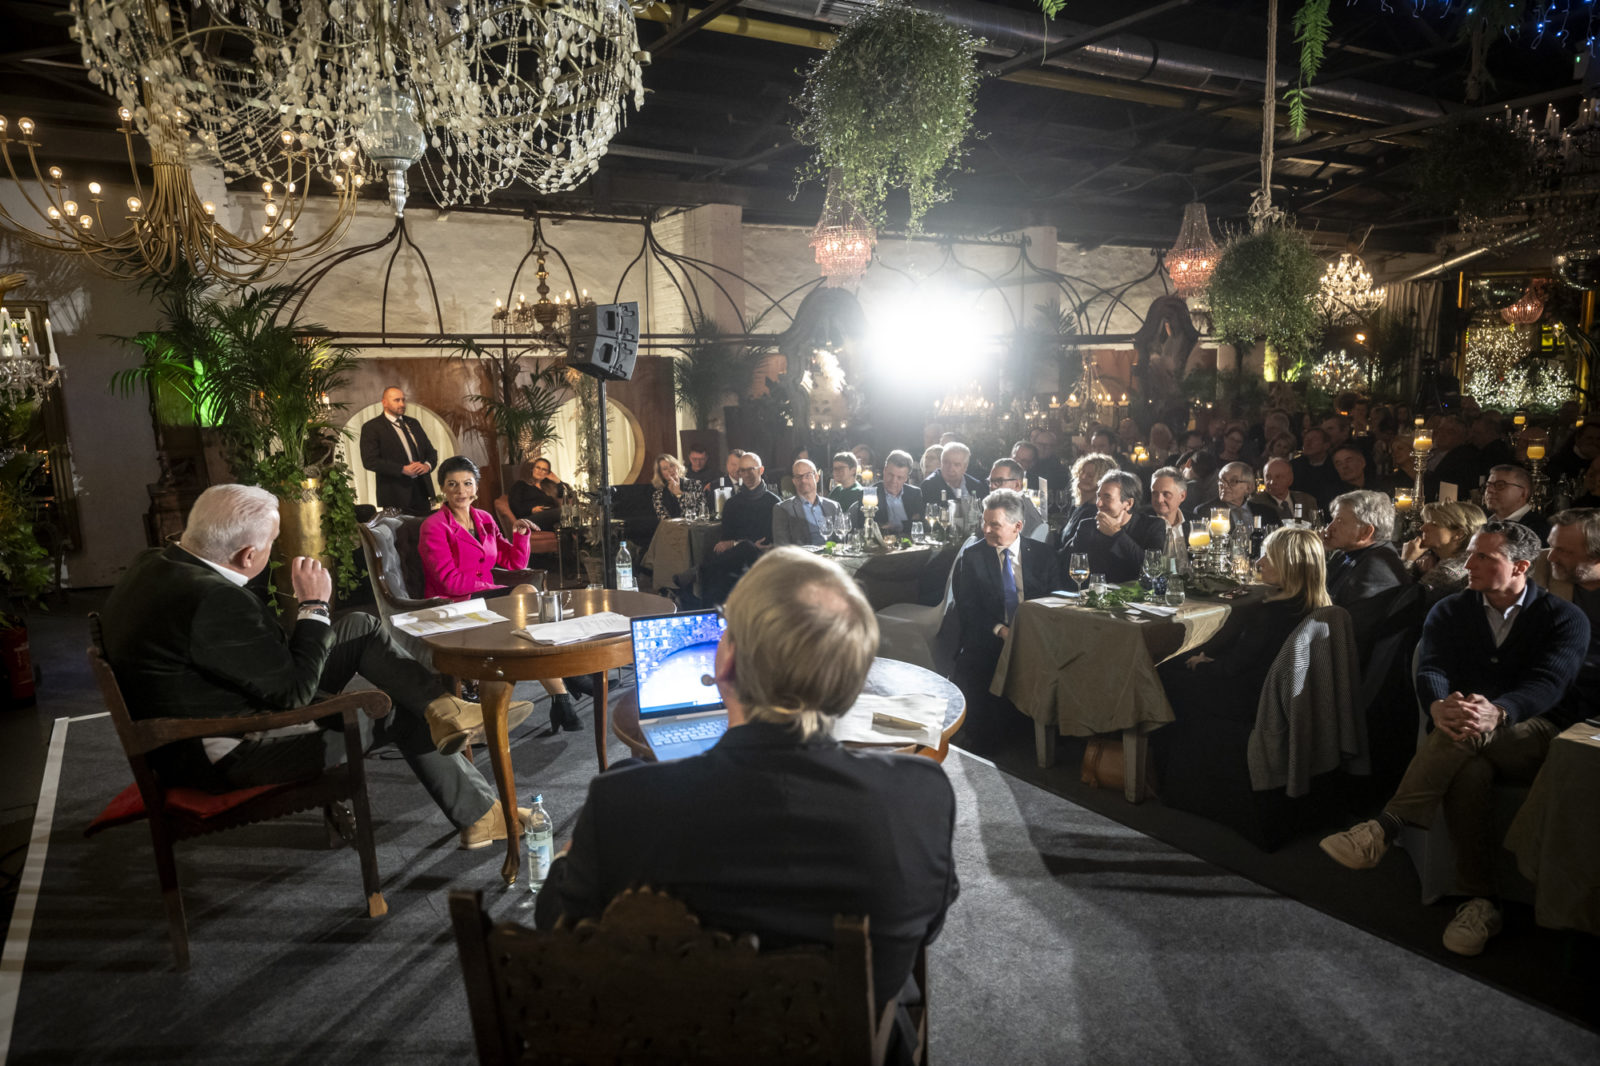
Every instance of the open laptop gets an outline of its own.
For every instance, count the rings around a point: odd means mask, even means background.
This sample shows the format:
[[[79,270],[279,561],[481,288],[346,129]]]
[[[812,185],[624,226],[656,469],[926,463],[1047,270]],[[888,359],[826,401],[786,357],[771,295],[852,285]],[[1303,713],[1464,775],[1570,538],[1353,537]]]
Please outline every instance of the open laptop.
[[[692,756],[714,746],[728,728],[727,712],[716,686],[703,684],[702,677],[714,673],[715,651],[726,624],[719,612],[714,610],[632,619],[631,626],[641,728],[659,760],[664,761]]]

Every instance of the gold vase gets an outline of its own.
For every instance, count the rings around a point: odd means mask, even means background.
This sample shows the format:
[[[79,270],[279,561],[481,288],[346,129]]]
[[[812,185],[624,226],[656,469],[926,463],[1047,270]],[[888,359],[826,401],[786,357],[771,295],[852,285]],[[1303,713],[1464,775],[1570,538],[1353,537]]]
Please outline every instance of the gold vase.
[[[273,560],[277,565],[274,576],[274,585],[284,610],[282,617],[292,627],[298,608],[298,601],[294,598],[288,563],[297,556],[311,556],[329,567],[322,525],[323,504],[318,493],[320,482],[317,478],[301,482],[299,493],[279,498],[280,532],[273,549]]]

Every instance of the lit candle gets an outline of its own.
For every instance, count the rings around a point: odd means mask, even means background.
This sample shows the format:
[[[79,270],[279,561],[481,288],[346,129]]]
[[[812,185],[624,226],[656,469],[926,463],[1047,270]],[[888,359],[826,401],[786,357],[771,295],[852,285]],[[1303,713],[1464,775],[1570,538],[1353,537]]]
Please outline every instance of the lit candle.
[[[863,509],[875,509],[878,505],[877,491],[876,487],[865,487],[863,491],[862,505]]]
[[[873,479],[872,471],[863,469],[860,473],[860,477],[864,485],[870,485]]]
[[[1395,501],[1395,507],[1397,511],[1409,511],[1413,506],[1413,498],[1409,493],[1401,492],[1397,494]]]
[[[1211,543],[1211,533],[1203,529],[1195,529],[1189,533],[1189,546],[1194,549],[1207,548]]]
[[[28,347],[35,358],[41,357],[43,352],[39,345],[39,333],[35,326],[32,309],[24,310],[28,336]]]
[[[1519,413],[1514,416],[1513,421],[1514,425],[1519,426],[1524,426],[1526,423],[1526,415]]]
[[[1231,531],[1231,517],[1227,511],[1220,509],[1212,511],[1209,524],[1211,532],[1215,536],[1225,535]]]
[[[1413,447],[1416,452],[1424,454],[1431,452],[1433,445],[1433,439],[1431,433],[1426,430],[1419,430],[1414,438]]]
[[[56,348],[53,337],[53,332],[49,318],[44,318],[44,324],[47,346],[49,353],[50,365],[54,367],[59,365],[57,358]]]
[[[1531,460],[1539,460],[1544,458],[1546,453],[1545,446],[1541,444],[1530,444],[1527,448],[1527,457]]]

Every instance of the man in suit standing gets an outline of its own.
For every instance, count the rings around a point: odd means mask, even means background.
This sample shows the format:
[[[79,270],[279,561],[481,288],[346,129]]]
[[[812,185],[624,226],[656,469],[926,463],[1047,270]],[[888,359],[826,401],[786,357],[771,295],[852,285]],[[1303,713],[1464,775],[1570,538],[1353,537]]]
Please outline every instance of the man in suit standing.
[[[925,512],[923,496],[919,487],[908,483],[912,475],[913,459],[909,453],[898,449],[890,452],[884,461],[878,492],[878,503],[875,519],[885,535],[905,536],[910,534],[911,522],[922,522]],[[854,528],[863,529],[865,520],[861,506],[858,501],[849,508],[849,516]]]
[[[404,391],[394,385],[385,389],[382,396],[383,415],[365,422],[361,430],[360,453],[363,466],[376,475],[377,504],[381,508],[395,508],[409,514],[426,515],[432,508],[434,490],[431,473],[438,460],[436,451],[417,420],[406,415],[406,400]]]
[[[832,523],[842,513],[839,504],[818,494],[818,470],[809,459],[800,459],[793,464],[791,473],[796,495],[779,503],[772,511],[772,542],[773,546],[803,545],[820,546],[826,543]]]
[[[1351,613],[1363,664],[1370,653],[1373,640],[1398,589],[1412,580],[1391,541],[1395,516],[1393,503],[1387,495],[1367,489],[1339,495],[1332,501],[1332,518],[1323,534],[1326,546],[1333,553],[1328,562],[1327,590],[1334,603]]]
[[[775,550],[755,565],[726,602],[727,627],[715,654],[714,682],[728,710],[728,730],[712,749],[691,758],[619,768],[592,778],[568,848],[554,862],[534,909],[538,928],[595,917],[624,889],[645,884],[681,900],[706,928],[758,935],[763,949],[803,943],[831,944],[835,914],[859,915],[870,921],[874,1004],[880,1011],[898,994],[904,1003],[922,992],[909,983],[919,951],[934,940],[959,889],[952,847],[956,800],[940,766],[921,757],[847,750],[831,737],[832,724],[860,695],[879,643],[875,616],[860,589],[833,564],[793,548]],[[908,1061],[906,1017],[900,1017],[888,1060]]]
[[[1377,818],[1322,840],[1322,850],[1351,870],[1375,867],[1405,824],[1430,827],[1442,805],[1456,853],[1458,887],[1468,896],[1443,934],[1444,947],[1461,955],[1478,955],[1503,924],[1493,877],[1494,854],[1501,844],[1493,830],[1491,789],[1496,780],[1530,781],[1542,764],[1552,739],[1577,717],[1564,696],[1580,671],[1590,640],[1590,624],[1583,611],[1529,581],[1529,568],[1540,547],[1530,530],[1516,523],[1491,520],[1475,534],[1468,548],[1469,589],[1444,598],[1431,609],[1424,626],[1416,682],[1419,701],[1427,706],[1432,729],[1408,767],[1398,789]]]
[[[980,499],[984,495],[985,487],[978,479],[967,472],[971,454],[969,446],[957,440],[944,445],[940,458],[940,469],[926,478],[920,486],[924,500],[931,504],[941,501],[946,496],[952,500],[967,498]]]
[[[307,705],[321,691],[340,692],[358,673],[392,698],[394,710],[377,724],[361,719],[379,744],[393,741],[426,791],[461,834],[462,847],[476,848],[507,837],[507,821],[489,783],[458,751],[482,726],[481,707],[447,694],[436,675],[401,650],[374,616],[356,611],[330,621],[331,576],[314,560],[301,557],[290,563],[291,582],[301,610],[287,636],[268,606],[243,586],[265,568],[279,527],[277,498],[257,487],[228,484],[209,487],[196,501],[179,544],[143,553],[120,579],[102,610],[104,648],[134,718],[246,716]],[[300,780],[341,762],[346,751],[340,730],[293,730],[176,742],[152,751],[150,761],[165,782],[218,791]],[[531,704],[513,704],[512,726],[527,718]]]
[[[1103,575],[1108,582],[1120,583],[1136,579],[1142,571],[1144,551],[1162,550],[1168,541],[1167,523],[1156,515],[1135,513],[1141,495],[1138,477],[1121,470],[1112,470],[1101,477],[1098,485],[1095,514],[1078,520],[1065,534],[1060,554],[1065,559],[1076,553],[1087,553],[1091,573]]]
[[[970,713],[992,704],[989,686],[1018,604],[1029,598],[1047,595],[1059,585],[1059,573],[1054,555],[1041,543],[1021,538],[1024,498],[1014,490],[998,490],[985,497],[981,540],[970,541],[957,556],[952,577],[954,609],[947,617],[957,619],[959,639],[951,680],[965,693]],[[981,713],[971,719],[980,728],[988,724]]]

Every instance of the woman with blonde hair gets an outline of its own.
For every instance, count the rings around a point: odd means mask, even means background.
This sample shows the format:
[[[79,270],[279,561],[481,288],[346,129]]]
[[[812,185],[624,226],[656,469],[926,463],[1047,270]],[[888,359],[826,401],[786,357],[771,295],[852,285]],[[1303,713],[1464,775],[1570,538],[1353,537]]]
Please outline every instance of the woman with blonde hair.
[[[1089,452],[1078,458],[1072,465],[1073,493],[1074,508],[1062,528],[1069,529],[1081,519],[1092,516],[1096,508],[1096,497],[1100,480],[1105,474],[1118,469],[1116,460],[1110,455],[1098,452]]]
[[[1423,523],[1419,535],[1404,545],[1402,555],[1413,578],[1428,588],[1430,600],[1464,589],[1467,583],[1466,548],[1474,533],[1486,523],[1488,517],[1480,508],[1470,503],[1454,502],[1439,502],[1425,505],[1422,510]]]
[[[659,519],[683,518],[684,498],[695,496],[703,491],[703,486],[695,479],[683,476],[683,465],[675,455],[663,453],[656,460],[655,473],[652,479],[654,509]]]

